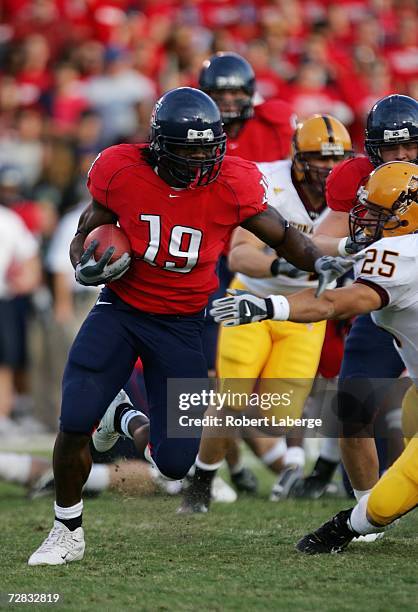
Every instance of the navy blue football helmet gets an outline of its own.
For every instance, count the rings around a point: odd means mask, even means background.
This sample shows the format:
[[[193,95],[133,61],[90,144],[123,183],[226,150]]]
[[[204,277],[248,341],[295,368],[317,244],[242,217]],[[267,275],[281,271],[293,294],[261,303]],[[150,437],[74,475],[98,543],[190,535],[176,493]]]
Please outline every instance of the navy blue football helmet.
[[[226,53],[220,52],[210,58],[204,62],[199,77],[199,87],[214,99],[220,108],[222,119],[225,124],[238,120],[245,120],[249,118],[253,115],[253,98],[255,91],[255,75],[253,69],[246,59],[235,53]],[[223,93],[221,93],[227,91],[237,91],[242,93],[242,97],[235,99],[233,105],[226,105],[223,100]]]
[[[368,115],[365,133],[365,148],[372,163],[377,166],[384,162],[380,154],[380,148],[386,146],[401,143],[418,142],[418,102],[409,96],[393,94],[385,97],[381,99],[373,106]]]
[[[157,166],[165,168],[179,186],[188,187],[206,186],[217,178],[220,171],[226,148],[226,136],[223,130],[219,109],[211,98],[200,90],[188,87],[184,87],[170,90],[160,98],[155,105],[151,118],[150,150],[155,157]]]

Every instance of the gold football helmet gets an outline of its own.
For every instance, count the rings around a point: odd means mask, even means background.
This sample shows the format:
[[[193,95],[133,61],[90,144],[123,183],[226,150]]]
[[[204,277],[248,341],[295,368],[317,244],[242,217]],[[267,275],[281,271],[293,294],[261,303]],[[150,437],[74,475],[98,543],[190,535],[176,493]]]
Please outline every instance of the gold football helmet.
[[[350,236],[354,242],[364,244],[364,235],[370,243],[384,237],[398,236],[418,232],[418,165],[409,162],[395,161],[381,165],[370,174],[364,186],[360,187],[357,194],[357,204],[353,208],[349,215],[350,229]]]
[[[305,181],[313,187],[319,194],[324,195],[325,181],[334,164],[321,165],[322,160],[331,160],[335,163],[353,155],[352,145],[350,136],[344,125],[337,119],[329,115],[320,115],[316,114],[299,123],[294,134],[292,148],[293,170],[296,179],[300,182]]]

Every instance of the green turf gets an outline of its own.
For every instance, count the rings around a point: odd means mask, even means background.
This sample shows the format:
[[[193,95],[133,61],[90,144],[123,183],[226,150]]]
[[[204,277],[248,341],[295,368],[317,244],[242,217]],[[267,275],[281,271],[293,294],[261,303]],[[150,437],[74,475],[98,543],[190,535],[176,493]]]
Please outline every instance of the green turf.
[[[110,494],[85,502],[85,520],[87,551],[84,561],[54,568],[29,568],[26,564],[27,557],[40,543],[51,525],[51,498],[28,502],[18,487],[0,484],[1,547],[0,564],[0,592],[36,592],[59,593],[61,598],[60,610],[215,611],[291,610],[384,612],[418,610],[418,511],[402,519],[401,525],[376,544],[353,544],[345,554],[316,557],[303,556],[294,550],[294,543],[306,530],[317,526],[348,503],[337,499],[314,502],[273,504],[260,497],[256,499],[242,499],[231,505],[215,504],[210,514],[186,517],[174,514],[179,500],[160,497],[144,499],[128,498]],[[23,606],[7,606],[3,595],[2,607],[21,610]],[[45,609],[45,606],[25,605],[31,609]]]

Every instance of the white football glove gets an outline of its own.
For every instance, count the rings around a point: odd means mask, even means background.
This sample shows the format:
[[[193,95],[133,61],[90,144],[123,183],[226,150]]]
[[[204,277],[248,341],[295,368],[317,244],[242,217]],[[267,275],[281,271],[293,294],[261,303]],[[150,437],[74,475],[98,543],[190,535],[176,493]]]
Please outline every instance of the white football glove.
[[[270,298],[261,298],[242,290],[228,290],[229,297],[219,298],[213,301],[213,305],[209,312],[217,323],[222,323],[224,327],[229,327],[252,323],[264,320],[272,317],[274,312],[272,302]]]
[[[99,243],[97,240],[93,240],[89,246],[84,252],[75,270],[76,281],[85,286],[95,286],[108,283],[122,277],[128,271],[131,261],[131,257],[127,252],[114,262],[108,265],[108,263],[115,250],[113,246],[109,247],[97,262],[94,258],[94,252]]]
[[[322,256],[315,261],[315,270],[319,277],[318,280],[318,286],[314,296],[318,297],[325,291],[328,285],[342,276],[352,268],[356,261],[363,259],[365,257],[365,253],[361,252],[353,256],[344,258],[339,256],[335,257],[331,256]]]

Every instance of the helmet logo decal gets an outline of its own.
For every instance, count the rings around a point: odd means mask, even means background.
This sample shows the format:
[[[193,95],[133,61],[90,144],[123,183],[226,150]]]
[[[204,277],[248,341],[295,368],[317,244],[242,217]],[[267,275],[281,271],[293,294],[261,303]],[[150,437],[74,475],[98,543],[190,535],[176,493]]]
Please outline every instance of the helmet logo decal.
[[[339,155],[344,155],[345,151],[344,152],[344,147],[342,143],[328,142],[321,142],[321,155],[325,156],[328,155],[334,156]]]
[[[243,85],[243,81],[241,77],[236,75],[231,75],[221,76],[221,75],[216,77],[216,86],[224,88],[241,88]]]
[[[213,141],[214,139],[214,135],[213,130],[209,128],[209,129],[204,130],[200,130],[188,129],[187,136],[187,140],[199,140],[203,139],[207,141]]]
[[[384,130],[383,138],[385,142],[389,141],[396,139],[402,139],[409,140],[410,136],[409,129],[407,128],[402,128],[404,129],[396,130]]]
[[[357,193],[357,197],[360,203],[364,205],[367,202],[369,195],[368,189],[367,191],[364,187],[365,186],[361,186],[358,191]]]

